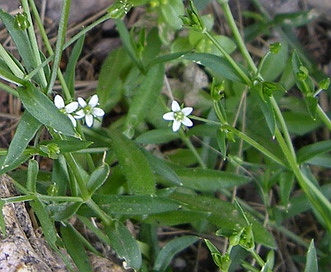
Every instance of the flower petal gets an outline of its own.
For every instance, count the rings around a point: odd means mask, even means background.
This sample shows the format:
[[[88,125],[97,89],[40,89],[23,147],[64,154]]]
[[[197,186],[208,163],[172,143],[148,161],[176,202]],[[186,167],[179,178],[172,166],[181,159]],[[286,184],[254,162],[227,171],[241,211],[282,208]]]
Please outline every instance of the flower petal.
[[[78,103],[76,102],[73,102],[69,103],[69,104],[65,106],[65,109],[67,113],[72,113],[77,110],[78,106]]]
[[[93,115],[89,114],[85,116],[85,120],[86,124],[88,127],[92,127],[93,123]]]
[[[77,124],[76,120],[72,115],[68,114],[67,116],[68,116],[72,123],[75,128]]]
[[[82,109],[78,111],[77,111],[74,116],[75,119],[80,119],[84,117],[85,115],[85,113],[83,109]]]
[[[181,110],[185,116],[187,116],[191,114],[193,110],[193,108],[191,107],[186,107]]]
[[[173,112],[177,112],[181,110],[180,106],[178,102],[174,100],[172,103],[171,108]]]
[[[168,112],[164,114],[163,117],[164,120],[169,120],[170,121],[174,120],[174,112]]]
[[[179,130],[181,126],[181,122],[180,122],[176,120],[175,121],[174,119],[172,128],[173,132],[175,132]]]
[[[77,100],[80,106],[84,108],[87,104],[85,100],[83,98],[79,97],[78,96]]]
[[[105,115],[105,112],[100,108],[94,108],[93,107],[92,114],[97,117],[101,117]]]
[[[64,108],[65,106],[63,98],[59,95],[56,95],[54,98],[54,103],[57,108],[60,109]]]
[[[98,95],[96,94],[94,95],[90,98],[90,99],[88,103],[91,107],[94,107],[98,105]]]
[[[185,117],[184,117],[182,121],[181,120],[182,124],[183,124],[188,127],[194,126],[193,125],[193,123],[189,118]]]

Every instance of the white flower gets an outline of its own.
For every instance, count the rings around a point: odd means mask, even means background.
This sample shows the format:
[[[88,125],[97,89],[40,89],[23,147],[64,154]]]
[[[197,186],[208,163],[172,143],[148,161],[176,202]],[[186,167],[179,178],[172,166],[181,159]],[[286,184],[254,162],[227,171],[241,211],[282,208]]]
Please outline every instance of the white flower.
[[[173,121],[172,130],[175,132],[179,130],[182,124],[188,127],[189,127],[193,126],[193,122],[186,116],[190,115],[194,108],[190,107],[186,107],[182,109],[181,108],[177,101],[173,101],[171,107],[172,111],[164,114],[163,117],[164,120]]]
[[[54,98],[54,103],[57,108],[63,113],[67,115],[71,121],[74,127],[76,127],[76,121],[74,117],[71,115],[77,110],[78,106],[78,103],[76,102],[72,102],[67,105],[66,106],[63,99],[60,95],[56,95]]]
[[[85,117],[85,122],[88,127],[93,127],[94,117],[100,117],[104,116],[105,112],[100,108],[96,107],[98,104],[98,97],[95,93],[90,99],[88,103],[82,98],[80,97],[77,99],[81,109],[76,112],[75,114],[75,118],[77,119],[81,119]]]

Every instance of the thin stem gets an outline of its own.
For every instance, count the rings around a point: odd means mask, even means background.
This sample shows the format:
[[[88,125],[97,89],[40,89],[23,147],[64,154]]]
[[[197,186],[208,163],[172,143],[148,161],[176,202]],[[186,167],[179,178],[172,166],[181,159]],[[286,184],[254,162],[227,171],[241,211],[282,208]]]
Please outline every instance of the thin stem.
[[[22,0],[21,2],[24,10],[27,15],[30,25],[27,30],[28,32],[29,38],[31,45],[32,49],[34,52],[34,57],[36,62],[36,66],[38,66],[42,63],[41,59],[38,45],[37,40],[35,33],[31,16],[28,3],[28,0]],[[43,88],[46,88],[47,84],[47,82],[45,74],[43,69],[41,69],[38,71],[41,82]]]
[[[257,69],[255,64],[250,55],[238,29],[235,22],[230,8],[228,2],[224,3],[225,2],[221,2],[220,4],[224,12],[225,16],[230,28],[231,29],[240,51],[242,54],[252,72],[255,74],[257,73]]]
[[[191,151],[198,161],[201,167],[203,168],[207,168],[199,153],[197,151],[193,144],[191,142],[189,138],[189,137],[186,136],[183,131],[180,131],[180,135],[182,140]]]
[[[99,217],[103,222],[104,224],[108,226],[111,225],[112,219],[109,215],[104,212],[92,199],[90,199],[85,203],[95,212],[96,212]]]
[[[66,33],[66,29],[68,21],[71,0],[64,0],[63,5],[62,12],[58,30],[57,41],[55,50],[55,54],[53,62],[53,67],[50,79],[48,86],[47,94],[49,95],[53,92],[52,91],[58,71],[61,59],[64,41]],[[66,98],[70,97],[70,93],[65,93]]]
[[[226,51],[220,43],[207,31],[203,31],[202,33],[218,48],[223,55],[226,60],[227,60],[240,76],[245,83],[249,86],[253,85],[250,79],[246,74],[239,66],[234,60]]]
[[[328,128],[330,131],[331,129],[331,121],[327,115],[323,110],[319,104],[317,107],[317,113],[320,118],[323,122]]]

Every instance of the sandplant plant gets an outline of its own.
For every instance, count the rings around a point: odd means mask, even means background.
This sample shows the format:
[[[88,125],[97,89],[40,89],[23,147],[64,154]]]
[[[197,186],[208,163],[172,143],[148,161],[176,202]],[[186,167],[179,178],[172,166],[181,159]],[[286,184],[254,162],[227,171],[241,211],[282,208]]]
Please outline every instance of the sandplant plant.
[[[217,267],[223,271],[234,271],[240,267],[248,271],[285,271],[288,259],[307,271],[327,271],[330,264],[331,206],[330,202],[331,192],[328,180],[320,180],[315,169],[326,172],[331,166],[331,140],[318,137],[307,144],[296,145],[295,140],[323,129],[329,134],[331,123],[329,116],[319,104],[319,97],[323,91],[328,91],[330,81],[309,59],[292,34],[291,27],[308,24],[312,17],[304,12],[271,18],[256,0],[253,1],[258,12],[249,14],[257,22],[240,32],[227,0],[210,1],[148,0],[120,0],[111,5],[104,15],[66,41],[67,25],[71,0],[64,0],[55,46],[51,44],[33,0],[22,0],[22,9],[13,17],[1,9],[0,18],[17,49],[17,55],[12,54],[0,44],[0,88],[21,100],[24,110],[9,148],[0,150],[0,173],[12,175],[20,195],[1,199],[1,207],[7,203],[28,202],[34,212],[50,246],[66,260],[60,249],[65,247],[79,271],[92,271],[86,251],[101,254],[79,230],[82,225],[103,243],[111,246],[128,267],[138,271],[171,271],[171,261],[177,253],[197,245],[207,247]],[[75,92],[75,68],[83,47],[85,33],[107,20],[114,20],[123,46],[113,50],[103,62],[95,92],[89,97],[82,97]],[[198,82],[191,82],[192,92],[184,91],[170,81],[190,66],[203,73],[208,82],[204,88],[193,88]],[[286,222],[304,214],[312,215],[318,226],[318,237],[307,237],[286,227]],[[278,32],[280,39],[269,44],[262,57],[253,59],[244,40],[251,41],[260,34],[271,35],[271,30]],[[212,2],[223,11],[224,20],[231,33],[226,36],[215,32],[215,18],[211,14],[203,13],[205,7]],[[160,227],[186,228],[190,235],[178,235],[161,247],[157,234]],[[303,249],[306,255],[283,256],[279,235]],[[124,21],[128,12],[138,6],[146,11],[140,22],[128,29]],[[60,65],[62,52],[70,47],[72,51],[66,70],[62,72]],[[121,105],[122,115],[108,125],[101,121],[111,116],[116,105]],[[43,158],[51,161],[51,167],[45,171],[40,169],[39,161]],[[254,199],[240,197],[240,189],[254,193]],[[54,93],[56,79],[60,82],[62,92]],[[37,41],[36,32],[42,37],[42,47]],[[130,231],[125,224],[132,224],[137,227]],[[67,261],[68,269],[76,270],[71,263]],[[300,95],[292,95],[292,90],[300,90]],[[253,205],[252,201],[260,204],[260,210]],[[5,231],[3,218],[1,224],[3,235]],[[221,241],[222,247],[216,245]]]

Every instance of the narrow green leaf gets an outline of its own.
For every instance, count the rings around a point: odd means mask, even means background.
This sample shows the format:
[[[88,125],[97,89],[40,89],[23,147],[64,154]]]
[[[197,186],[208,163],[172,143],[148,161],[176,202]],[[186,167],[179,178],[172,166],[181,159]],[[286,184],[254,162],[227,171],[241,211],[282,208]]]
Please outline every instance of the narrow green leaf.
[[[2,9],[0,11],[0,18],[8,31],[13,40],[20,55],[28,72],[30,72],[37,66],[35,60],[33,51],[28,37],[27,32],[20,29],[15,26],[15,18],[11,15],[6,12]]]
[[[46,146],[50,144],[55,144],[59,148],[59,152],[62,154],[64,153],[73,152],[88,148],[93,142],[89,141],[84,141],[74,138],[67,140],[49,140],[41,141],[38,146],[39,150],[42,146]]]
[[[173,133],[173,131],[167,127],[168,128],[165,128],[149,130],[138,136],[135,140],[137,142],[143,144],[160,144],[169,142],[179,138],[180,137],[178,133]]]
[[[121,166],[124,174],[126,176],[129,187],[131,193],[136,194],[153,194],[155,191],[155,179],[148,161],[142,151],[137,147],[135,143],[130,140],[124,135],[120,132],[115,130],[109,131],[109,135],[112,141],[112,147]]]
[[[236,230],[239,230],[247,225],[246,221],[244,219],[240,213],[233,204],[222,200],[209,197],[194,195],[190,195],[176,192],[169,196],[173,199],[180,201],[185,204],[188,209],[203,212],[209,212],[210,214],[207,218],[208,221],[220,228]],[[264,228],[260,222],[256,220],[253,216],[247,213],[248,220],[253,224],[253,229],[255,241],[259,243],[263,244],[271,248],[276,248],[276,244],[272,235]]]
[[[37,120],[28,112],[24,112],[21,118],[14,136],[9,147],[7,156],[6,157],[1,168],[1,170],[5,168],[10,168],[18,162],[21,158],[21,156],[31,140],[34,136],[42,124]]]
[[[191,60],[196,63],[205,66],[210,69],[211,73],[218,77],[227,79],[243,83],[245,83],[241,77],[233,67],[225,58],[205,53],[189,53],[182,56],[182,58],[189,60]],[[248,74],[245,68],[241,67],[243,71],[247,74]]]
[[[143,80],[136,93],[131,104],[127,115],[125,127],[127,131],[131,131],[140,123],[146,118],[151,109],[155,104],[160,94],[163,85],[164,71],[164,66],[161,64],[151,67]]]
[[[115,221],[113,225],[105,227],[106,234],[110,240],[110,244],[120,258],[124,258],[126,262],[128,268],[131,268],[137,270],[141,267],[142,262],[142,258],[140,250],[136,241],[132,235],[126,227],[119,221]]]
[[[109,168],[108,164],[105,163],[93,171],[87,183],[87,188],[90,194],[93,195],[94,192],[100,187],[101,187],[106,180],[110,172],[110,168]]]
[[[24,106],[29,113],[36,119],[43,124],[50,127],[63,134],[69,136],[75,136],[76,134],[72,124],[69,118],[65,114],[61,113],[47,96],[30,83],[26,83],[24,87],[18,87],[19,96]]]
[[[116,25],[120,35],[120,37],[124,47],[134,63],[136,64],[139,69],[143,71],[144,69],[142,66],[141,60],[138,58],[138,54],[137,49],[134,45],[132,40],[130,34],[127,29],[124,22],[120,19],[116,19]]]
[[[6,226],[2,210],[3,210],[3,208],[6,203],[4,200],[0,199],[0,224],[1,234],[4,238],[6,235]]]
[[[316,250],[314,244],[314,240],[312,239],[309,246],[307,253],[306,266],[304,272],[317,272],[319,271],[318,266]]]
[[[60,222],[64,220],[70,219],[71,217],[75,215],[83,203],[83,199],[82,202],[61,203],[57,203],[53,205],[51,204],[47,206],[47,210],[49,210],[54,220]]]
[[[85,35],[82,35],[76,42],[71,52],[69,60],[65,71],[64,78],[66,82],[72,98],[73,96],[74,98],[74,86],[76,65],[82,50],[84,43],[85,39]]]
[[[302,163],[309,160],[314,157],[321,154],[331,151],[331,140],[325,140],[327,141],[323,141],[308,145],[301,148],[297,153],[297,158],[299,163]]]
[[[223,189],[241,185],[249,182],[250,178],[246,176],[239,175],[232,173],[223,171],[219,171],[210,169],[190,168],[182,168],[178,169],[174,169],[177,174],[182,182],[184,187],[190,188],[198,191],[205,192],[215,192]]]
[[[158,255],[153,268],[153,271],[159,271],[161,272],[166,270],[174,256],[178,253],[186,248],[199,240],[199,237],[195,236],[183,236],[174,239],[169,242],[163,247]]]
[[[109,111],[118,103],[122,96],[122,87],[121,72],[122,72],[129,68],[129,67],[132,62],[123,48],[119,48],[112,51],[107,57],[103,63],[101,69],[98,81],[97,92],[101,106],[107,112]]]
[[[177,201],[163,197],[151,196],[147,195],[131,196],[107,195],[99,195],[97,194],[92,197],[95,202],[104,210],[109,214],[116,215],[146,215],[160,213],[170,211],[179,210],[182,208],[182,204]]]
[[[32,192],[36,192],[36,187],[37,177],[39,170],[39,165],[37,161],[33,159],[32,158],[29,162],[28,167],[27,180],[27,184],[26,186],[27,190],[31,191]]]
[[[75,263],[79,271],[86,272],[91,272],[93,271],[86,252],[84,246],[71,225],[67,224],[65,228],[62,224],[61,227],[61,235],[65,245],[66,249]]]

